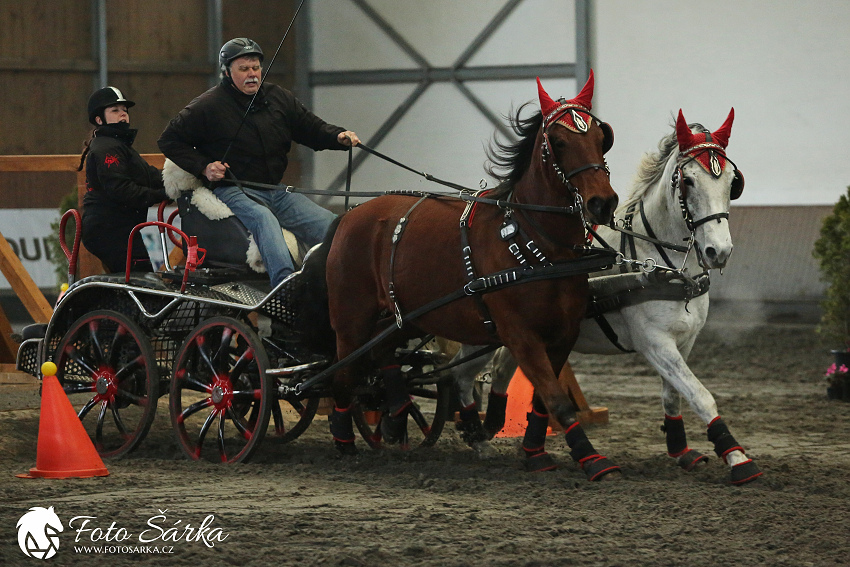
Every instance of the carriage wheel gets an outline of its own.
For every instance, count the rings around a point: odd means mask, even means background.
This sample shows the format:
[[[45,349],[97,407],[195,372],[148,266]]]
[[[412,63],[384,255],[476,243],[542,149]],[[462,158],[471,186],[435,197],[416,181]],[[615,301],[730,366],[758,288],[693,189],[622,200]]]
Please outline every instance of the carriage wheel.
[[[98,453],[103,457],[119,457],[135,449],[146,435],[155,416],[159,385],[158,369],[150,342],[137,323],[121,313],[108,310],[99,310],[84,315],[74,322],[59,344],[54,356],[57,369],[57,378],[90,436]]]
[[[424,447],[433,446],[440,437],[448,415],[450,401],[451,387],[448,383],[440,382],[436,384],[416,386],[408,390],[413,399],[408,419],[408,429],[409,445],[413,447],[417,446]],[[352,415],[354,422],[365,441],[374,449],[382,447],[380,430],[379,426],[382,412],[378,410],[370,409],[370,404],[361,399],[352,408]]]
[[[319,406],[320,398],[312,397],[307,399],[295,400],[280,399],[278,403],[271,403],[271,419],[269,435],[283,443],[289,442],[300,436],[308,427],[312,421]]]
[[[181,347],[174,365],[169,404],[172,424],[180,447],[188,457],[195,460],[202,459],[224,462],[246,462],[263,439],[268,425],[272,396],[270,380],[265,377],[270,362],[258,336],[247,325],[228,317],[214,317],[198,325],[188,336]]]

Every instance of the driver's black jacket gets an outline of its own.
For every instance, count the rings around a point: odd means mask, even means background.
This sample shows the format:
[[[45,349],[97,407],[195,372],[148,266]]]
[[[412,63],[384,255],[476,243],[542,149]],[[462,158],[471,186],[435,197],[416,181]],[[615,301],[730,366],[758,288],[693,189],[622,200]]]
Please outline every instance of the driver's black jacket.
[[[227,77],[221,83],[192,100],[167,126],[158,141],[158,145],[163,154],[181,168],[199,178],[209,187],[214,187],[203,174],[206,164],[223,159],[238,180],[277,185],[281,180],[288,164],[287,154],[293,141],[318,151],[325,149],[343,150],[348,148],[337,141],[337,135],[345,129],[327,123],[312,113],[289,91],[275,84],[265,83],[260,90],[249,113],[245,116],[252,97],[238,91]],[[217,184],[233,184],[228,177]]]

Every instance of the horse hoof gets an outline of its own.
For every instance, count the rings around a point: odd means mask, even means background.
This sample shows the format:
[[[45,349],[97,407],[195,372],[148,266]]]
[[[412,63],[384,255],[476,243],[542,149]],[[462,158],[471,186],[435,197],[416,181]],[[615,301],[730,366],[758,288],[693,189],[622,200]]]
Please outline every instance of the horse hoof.
[[[748,483],[755,480],[763,474],[763,473],[757,465],[752,459],[748,459],[748,460],[733,466],[731,472],[731,483],[735,485],[740,485]]]
[[[353,440],[348,442],[344,442],[336,440],[334,442],[335,447],[340,454],[346,456],[353,456],[358,454],[358,450]]]
[[[557,465],[550,455],[544,451],[531,456],[528,456],[524,462],[524,465],[527,472],[537,472],[552,471],[557,469]]]
[[[383,415],[380,422],[380,427],[381,433],[384,443],[389,444],[401,444],[403,448],[408,445],[407,428],[407,419],[408,413],[405,411],[395,417],[388,414]]]
[[[709,460],[708,456],[702,454],[692,449],[691,448],[677,458],[677,464],[683,469],[688,472],[692,471],[707,464]]]
[[[580,466],[585,473],[589,481],[599,481],[603,479],[610,480],[616,480],[621,475],[620,467],[610,462],[606,457],[599,455],[593,455],[580,461]],[[611,473],[619,473],[614,475]]]

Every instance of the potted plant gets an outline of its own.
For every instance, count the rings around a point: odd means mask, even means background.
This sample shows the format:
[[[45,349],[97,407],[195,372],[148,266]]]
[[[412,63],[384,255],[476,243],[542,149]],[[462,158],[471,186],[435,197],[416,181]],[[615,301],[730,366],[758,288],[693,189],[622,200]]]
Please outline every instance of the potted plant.
[[[850,186],[846,194],[841,196],[835,205],[831,214],[824,218],[820,232],[820,236],[814,245],[813,256],[818,260],[821,274],[821,279],[827,283],[826,296],[821,303],[822,313],[817,332],[828,341],[844,347],[832,351],[835,361],[827,371],[826,377],[829,381],[828,394],[831,398],[837,398],[850,401],[850,321]]]

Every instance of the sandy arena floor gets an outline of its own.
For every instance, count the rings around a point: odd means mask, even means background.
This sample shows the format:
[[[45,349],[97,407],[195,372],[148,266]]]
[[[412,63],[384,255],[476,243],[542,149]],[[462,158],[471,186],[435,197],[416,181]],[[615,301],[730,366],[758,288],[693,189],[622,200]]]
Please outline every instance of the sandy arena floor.
[[[596,447],[624,469],[621,481],[590,484],[569,458],[562,436],[550,437],[547,446],[561,466],[556,472],[531,474],[522,471],[517,439],[496,439],[497,457],[482,461],[462,443],[451,425],[433,449],[370,451],[361,440],[359,457],[341,459],[332,447],[325,417],[318,417],[304,435],[286,446],[265,441],[250,465],[221,466],[184,460],[172,439],[166,406],[161,399],[156,423],[141,448],[127,459],[106,462],[111,475],[98,479],[25,480],[14,477],[35,465],[39,413],[38,400],[31,386],[3,386],[0,417],[0,565],[34,565],[18,548],[16,523],[29,508],[53,506],[65,527],[57,554],[44,565],[163,565],[492,566],[617,565],[850,565],[850,403],[826,400],[823,371],[832,360],[809,325],[734,326],[710,323],[698,341],[691,359],[692,368],[714,395],[727,425],[765,472],[761,480],[741,488],[728,485],[728,468],[714,456],[703,426],[687,408],[684,413],[691,447],[713,456],[708,466],[694,473],[684,473],[665,454],[658,377],[637,355],[605,357],[574,355],[573,364],[590,404],[610,408],[610,424],[587,429]],[[184,526],[198,527],[212,514],[206,533],[214,548],[185,535]],[[100,540],[101,552],[74,550],[97,535],[104,537],[111,525],[113,541]],[[68,521],[77,516],[91,516],[88,526],[101,531],[78,534]]]

